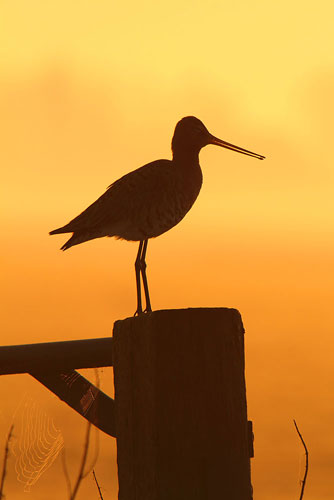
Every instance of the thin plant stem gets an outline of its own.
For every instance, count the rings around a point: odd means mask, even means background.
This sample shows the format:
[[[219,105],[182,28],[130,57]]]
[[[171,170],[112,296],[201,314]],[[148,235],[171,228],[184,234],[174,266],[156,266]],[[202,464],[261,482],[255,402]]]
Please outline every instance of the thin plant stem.
[[[83,472],[83,477],[81,478],[84,478],[89,475],[89,474],[94,468],[97,462],[99,455],[99,431],[96,427],[95,430],[95,453],[91,462],[90,466],[88,467],[86,472]],[[100,389],[100,378],[99,373],[97,368],[94,369],[95,375],[95,384],[98,389]]]
[[[87,423],[85,440],[84,445],[81,462],[77,478],[73,489],[73,491],[71,487],[71,483],[66,464],[65,453],[63,453],[62,458],[63,468],[66,480],[69,493],[69,500],[74,500],[76,496],[82,481],[89,473],[93,469],[96,464],[98,458],[99,452],[99,437],[97,432],[96,437],[96,449],[94,457],[90,466],[87,471],[85,471],[90,443],[90,434],[92,426],[91,422],[89,420]],[[97,369],[95,369],[96,385],[99,389],[100,383],[99,374]]]
[[[87,469],[87,471],[83,472],[83,479],[87,477],[94,468],[98,460],[99,456],[99,431],[96,427],[94,430],[95,432],[95,453],[91,462],[91,463]]]
[[[301,491],[300,495],[299,500],[302,500],[304,493],[304,492],[309,465],[309,461],[308,459],[309,455],[307,447],[301,434],[295,420],[293,420],[296,430],[304,448],[305,452],[306,461],[305,466],[305,471],[303,479],[301,482]]]
[[[99,484],[97,480],[96,475],[94,469],[92,470],[94,471],[92,471],[95,482],[99,492],[100,498],[102,500],[103,500],[103,498]]]
[[[87,424],[85,441],[84,444],[84,448],[80,467],[76,483],[75,484],[73,491],[71,495],[70,500],[74,500],[76,496],[82,480],[84,476],[84,469],[86,464],[89,446],[90,439],[91,423],[92,422],[88,422]]]
[[[68,494],[69,499],[71,499],[72,491],[70,476],[69,475],[66,460],[66,456],[65,449],[63,449],[62,452],[61,457],[63,470],[66,481],[67,486]]]
[[[6,441],[5,448],[3,464],[1,479],[0,490],[0,499],[4,498],[3,492],[5,480],[7,469],[7,464],[9,453],[9,443],[12,436],[13,428],[14,428],[14,424],[12,424],[9,431]]]

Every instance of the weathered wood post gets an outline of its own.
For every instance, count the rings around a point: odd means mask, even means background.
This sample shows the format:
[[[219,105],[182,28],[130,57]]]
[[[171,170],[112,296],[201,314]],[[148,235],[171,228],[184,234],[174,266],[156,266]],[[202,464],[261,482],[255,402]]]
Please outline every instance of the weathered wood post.
[[[244,372],[244,332],[241,318],[238,310],[223,308],[163,310],[116,322],[114,328],[115,410],[119,483],[119,500],[252,500],[252,489],[250,479],[250,459]]]

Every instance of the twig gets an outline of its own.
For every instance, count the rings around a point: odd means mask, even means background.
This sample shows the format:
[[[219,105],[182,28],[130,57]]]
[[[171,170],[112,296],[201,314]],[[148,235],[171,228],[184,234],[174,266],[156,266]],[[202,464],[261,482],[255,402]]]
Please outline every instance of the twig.
[[[4,498],[3,491],[6,474],[7,464],[9,453],[9,443],[12,436],[13,428],[14,428],[14,424],[12,424],[9,431],[6,442],[5,447],[4,457],[3,464],[1,480],[0,489],[0,499]]]
[[[99,456],[99,431],[96,427],[95,430],[95,453],[91,462],[91,463],[87,469],[87,471],[83,473],[83,479],[87,477],[94,468],[98,460]]]
[[[70,477],[68,471],[66,460],[65,448],[63,448],[61,456],[63,471],[65,476],[68,492],[69,499],[71,499],[72,492],[71,494],[71,492],[72,490]]]
[[[94,469],[92,470],[94,471],[92,471],[95,482],[99,492],[100,498],[102,500],[103,500],[103,498],[99,484],[96,477]]]
[[[301,434],[298,428],[297,424],[295,420],[293,420],[296,430],[302,443],[305,450],[305,454],[306,460],[304,477],[300,484],[302,484],[300,496],[299,500],[302,500],[304,492],[308,470],[309,463],[308,462],[308,457],[309,455],[307,447]]]
[[[82,481],[93,469],[96,464],[98,458],[99,452],[99,437],[97,432],[96,437],[96,447],[95,454],[91,464],[89,468],[85,471],[90,443],[90,434],[92,425],[90,420],[87,423],[86,433],[83,452],[80,466],[78,475],[72,492],[71,483],[66,463],[65,451],[62,455],[62,463],[65,477],[69,494],[69,500],[74,500],[76,496]],[[95,369],[96,383],[97,388],[99,388],[100,384],[99,374],[97,369]]]
[[[89,475],[89,474],[94,468],[97,462],[99,455],[99,431],[96,427],[95,430],[95,435],[96,439],[95,444],[95,453],[91,462],[90,466],[88,467],[86,472],[83,471],[83,474],[82,479]],[[97,368],[94,369],[95,375],[95,384],[98,389],[100,389],[100,377],[99,372]]]
[[[87,425],[86,434],[83,453],[80,467],[79,472],[70,500],[74,500],[78,491],[81,482],[84,476],[84,469],[86,464],[89,446],[90,439],[91,423],[92,422],[88,422]]]

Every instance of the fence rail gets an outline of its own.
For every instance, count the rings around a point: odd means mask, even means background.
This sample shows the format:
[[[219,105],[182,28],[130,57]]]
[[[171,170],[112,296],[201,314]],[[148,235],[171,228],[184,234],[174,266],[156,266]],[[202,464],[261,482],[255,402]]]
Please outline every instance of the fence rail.
[[[113,342],[113,338],[96,338],[90,339],[65,341],[5,346],[0,346],[0,375],[24,373],[60,371],[74,369],[102,367],[113,366],[112,348]]]

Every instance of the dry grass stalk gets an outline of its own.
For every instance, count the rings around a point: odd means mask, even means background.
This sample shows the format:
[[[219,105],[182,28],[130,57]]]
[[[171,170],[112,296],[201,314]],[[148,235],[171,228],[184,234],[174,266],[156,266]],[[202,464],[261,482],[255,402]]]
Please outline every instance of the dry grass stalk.
[[[101,489],[97,480],[94,469],[92,470],[94,471],[92,471],[95,482],[99,492],[100,499],[103,500],[103,498],[102,494]]]
[[[3,464],[1,479],[0,490],[0,500],[5,497],[4,496],[3,492],[5,480],[7,468],[7,464],[9,453],[9,443],[12,436],[13,428],[14,428],[14,424],[12,424],[9,431],[6,441],[5,448]]]

